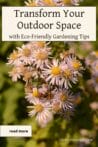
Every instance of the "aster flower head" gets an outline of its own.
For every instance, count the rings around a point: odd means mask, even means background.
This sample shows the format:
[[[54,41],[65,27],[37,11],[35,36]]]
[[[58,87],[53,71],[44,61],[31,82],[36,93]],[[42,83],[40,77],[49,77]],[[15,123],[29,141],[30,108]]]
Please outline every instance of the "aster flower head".
[[[16,82],[17,80],[21,78],[22,75],[20,67],[13,67],[11,71],[9,72],[9,76],[12,77],[12,81]]]
[[[33,74],[33,70],[29,68],[27,68],[25,67],[22,72],[23,76],[23,80],[27,83],[30,79],[31,81],[31,79],[33,76],[32,72]]]
[[[73,108],[74,104],[74,99],[72,94],[67,90],[63,89],[60,89],[56,91],[54,96],[53,103],[56,102],[58,102],[60,109],[64,111],[68,110]]]
[[[64,61],[61,63],[62,73],[61,85],[67,89],[70,87],[71,87],[71,83],[74,83],[74,85],[77,81],[77,77],[74,72],[70,67],[71,66],[67,66],[69,65]]]
[[[66,59],[66,61],[67,63],[72,70],[77,72],[78,75],[79,71],[82,71],[83,69],[81,62],[75,57],[77,56],[71,55]]]
[[[26,97],[25,97],[31,104],[33,100],[35,98],[40,98],[40,93],[38,88],[36,87],[32,88],[32,90],[30,92],[26,93]]]
[[[47,48],[39,48],[33,51],[32,58],[33,65],[37,68],[42,68],[46,65],[47,65],[49,61],[48,60],[49,56],[51,53],[51,48],[45,47]]]
[[[52,63],[48,64],[45,68],[43,68],[42,74],[43,72],[43,77],[45,77],[47,82],[49,82],[49,84],[54,85],[60,86],[61,87],[65,87],[67,90],[70,86],[71,88],[71,83],[77,84],[76,83],[78,80],[78,76],[82,75],[81,74],[82,69],[83,70],[82,64],[79,62],[81,61],[79,61],[74,58],[67,57],[69,58],[65,58],[66,60],[61,61],[54,59],[53,58]]]
[[[26,66],[22,68],[21,67],[23,82],[24,80],[27,84],[29,81],[32,81],[32,77],[34,79],[37,79],[39,76],[39,71],[37,69],[33,68],[31,67],[33,66]]]
[[[38,87],[34,87],[30,86],[30,90],[27,91],[27,88],[26,90],[27,92],[26,93],[26,97],[25,97],[28,101],[32,103],[32,101],[35,97],[36,98],[40,99],[44,101],[48,100],[48,98],[46,99],[45,97],[49,96],[46,94],[49,94],[48,87],[46,84],[42,84],[42,85]]]
[[[50,103],[46,101],[47,102],[42,103],[44,102],[42,102],[38,99],[33,99],[32,103],[33,105],[34,106],[29,106],[27,107],[33,109],[29,112],[29,116],[34,117],[32,116],[36,115],[36,119],[38,123],[41,127],[45,127],[49,121],[50,122],[53,118],[53,115],[51,111],[50,112],[51,107]]]
[[[8,58],[8,63],[6,64],[13,65],[17,66],[21,64],[20,57],[20,55],[18,51],[16,50],[14,50],[10,55]]]
[[[60,84],[61,70],[60,65],[58,60],[54,59],[53,58],[52,63],[48,64],[47,64],[45,68],[43,68],[43,77],[45,77],[47,82],[48,82],[52,85],[59,85]]]
[[[20,59],[23,64],[25,65],[30,64],[31,66],[32,62],[32,53],[33,49],[31,47],[31,45],[30,47],[27,43],[27,45],[22,45],[21,49],[20,47],[17,47],[18,51],[20,55]]]
[[[72,83],[76,84],[78,80],[78,77],[81,76],[81,73],[84,69],[81,63],[76,57],[75,55],[71,53],[71,55],[69,52],[65,52],[64,56],[62,56],[62,60],[60,66],[62,70],[62,71],[61,86],[65,87],[67,89],[70,87],[72,87]]]

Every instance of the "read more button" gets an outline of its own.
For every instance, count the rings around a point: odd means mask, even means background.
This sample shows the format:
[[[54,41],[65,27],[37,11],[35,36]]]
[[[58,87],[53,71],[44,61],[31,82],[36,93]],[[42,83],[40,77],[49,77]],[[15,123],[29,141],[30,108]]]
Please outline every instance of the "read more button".
[[[2,125],[4,126],[0,126],[0,137],[31,137],[32,135],[32,130],[31,126],[26,126],[28,125],[23,126],[19,125],[15,126],[17,125],[7,125],[9,126]]]
[[[28,133],[28,130],[23,129],[25,130],[18,129],[14,130],[15,129],[11,129],[10,131],[9,129],[9,132],[14,133],[19,133],[17,132],[24,133]]]

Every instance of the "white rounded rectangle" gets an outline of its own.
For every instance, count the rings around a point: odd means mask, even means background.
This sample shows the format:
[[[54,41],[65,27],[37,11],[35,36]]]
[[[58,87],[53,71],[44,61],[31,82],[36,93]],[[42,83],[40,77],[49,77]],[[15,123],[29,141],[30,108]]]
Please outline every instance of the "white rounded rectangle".
[[[96,7],[2,7],[2,41],[96,41]]]
[[[32,135],[32,130],[31,126],[25,125],[26,126],[22,125],[1,125],[0,128],[0,137],[31,137]]]

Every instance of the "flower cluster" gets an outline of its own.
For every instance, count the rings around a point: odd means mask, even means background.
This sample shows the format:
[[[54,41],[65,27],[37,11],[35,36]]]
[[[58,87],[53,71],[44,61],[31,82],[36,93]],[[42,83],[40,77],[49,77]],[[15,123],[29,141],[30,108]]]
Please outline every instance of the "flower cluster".
[[[73,112],[75,104],[75,95],[74,97],[71,91],[70,93],[70,87],[71,89],[72,85],[77,83],[78,79],[82,74],[80,73],[83,71],[83,67],[79,59],[73,54],[68,51],[64,51],[64,53],[59,55],[58,57],[54,57],[52,53],[53,49],[50,47],[49,43],[43,42],[31,42],[22,46],[21,48],[19,47],[11,53],[8,59],[8,63],[12,68],[9,74],[12,78],[12,80],[16,82],[18,79],[22,79],[25,83],[25,91],[26,95],[25,98],[31,105],[27,107],[30,109],[29,114],[29,116],[33,116],[36,115],[36,119],[39,125],[43,127],[49,122],[53,119],[53,115],[56,114],[70,114]]]
[[[81,0],[29,0],[25,1],[25,4],[30,7],[35,6],[68,6],[73,5],[78,6],[79,4],[79,2],[83,1]]]
[[[91,80],[89,80],[89,83],[93,88],[94,89],[96,90],[94,91],[98,93],[98,51],[92,51],[88,56],[88,58],[87,56],[85,63],[86,61],[86,64],[90,70],[91,74]]]

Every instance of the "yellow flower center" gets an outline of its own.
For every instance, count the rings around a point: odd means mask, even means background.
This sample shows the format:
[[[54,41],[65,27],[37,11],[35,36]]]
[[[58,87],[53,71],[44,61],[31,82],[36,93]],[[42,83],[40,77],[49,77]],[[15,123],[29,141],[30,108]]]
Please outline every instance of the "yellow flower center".
[[[37,104],[35,107],[36,112],[42,112],[44,108],[41,104]]]
[[[68,69],[67,68],[64,72],[64,76],[68,78],[71,76],[71,71]]]
[[[31,94],[35,97],[39,97],[39,93],[37,88],[33,88],[33,93]]]
[[[48,5],[49,6],[54,6],[54,4],[53,0],[44,0],[44,4]]]
[[[64,2],[64,4],[71,4],[72,3],[71,0],[63,0]]]
[[[79,69],[81,65],[79,61],[73,61],[72,65],[74,69],[78,70]]]
[[[98,51],[95,51],[95,54],[98,58]]]
[[[61,101],[66,101],[67,99],[67,95],[66,95],[63,93],[61,93],[60,97]]]
[[[39,60],[44,60],[48,57],[47,56],[46,52],[41,52],[41,51],[37,54],[36,58]]]
[[[18,57],[18,53],[19,52],[15,51],[10,55],[10,59],[12,60],[16,60]]]
[[[53,67],[52,66],[51,73],[52,74],[55,76],[59,75],[61,71],[59,67],[57,66]]]
[[[26,56],[26,57],[30,56],[31,52],[30,49],[26,48],[22,50],[24,51],[23,52],[24,56]]]
[[[46,46],[45,45],[46,43],[42,41],[41,42],[37,42],[38,47],[42,48]]]

